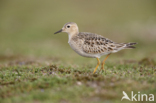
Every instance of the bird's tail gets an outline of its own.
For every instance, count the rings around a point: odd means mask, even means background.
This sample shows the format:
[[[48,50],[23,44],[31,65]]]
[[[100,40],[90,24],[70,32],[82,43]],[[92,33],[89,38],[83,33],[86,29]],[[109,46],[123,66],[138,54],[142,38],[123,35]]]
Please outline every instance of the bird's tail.
[[[134,49],[136,47],[132,46],[138,43],[127,43],[125,47],[125,48],[129,49],[127,48],[131,49]]]

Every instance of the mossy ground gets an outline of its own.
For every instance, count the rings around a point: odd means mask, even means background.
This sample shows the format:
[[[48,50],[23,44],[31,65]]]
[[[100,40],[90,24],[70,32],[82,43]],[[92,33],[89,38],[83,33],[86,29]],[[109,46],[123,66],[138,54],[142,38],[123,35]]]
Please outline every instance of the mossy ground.
[[[122,91],[124,91],[130,95],[131,91],[133,91],[137,94],[139,90],[141,93],[152,94],[156,95],[156,68],[154,62],[145,61],[145,59],[138,62],[123,61],[122,63],[107,63],[105,66],[105,71],[98,72],[99,70],[93,75],[93,67],[88,66],[78,67],[66,67],[54,64],[47,65],[43,62],[27,61],[18,61],[1,65],[0,72],[0,99],[1,103],[8,103],[12,102],[17,103],[23,102],[24,103],[33,103],[31,102],[40,103],[46,102],[53,103],[59,102],[62,103],[73,103],[88,102],[92,103],[115,102],[120,103],[121,97],[123,96]],[[122,101],[127,102],[126,99]]]

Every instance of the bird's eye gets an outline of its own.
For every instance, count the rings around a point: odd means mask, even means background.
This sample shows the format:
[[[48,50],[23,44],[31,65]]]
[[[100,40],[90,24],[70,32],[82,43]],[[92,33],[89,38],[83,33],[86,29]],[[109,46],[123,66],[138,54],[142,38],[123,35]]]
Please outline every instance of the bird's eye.
[[[68,24],[67,28],[71,28],[70,27]]]

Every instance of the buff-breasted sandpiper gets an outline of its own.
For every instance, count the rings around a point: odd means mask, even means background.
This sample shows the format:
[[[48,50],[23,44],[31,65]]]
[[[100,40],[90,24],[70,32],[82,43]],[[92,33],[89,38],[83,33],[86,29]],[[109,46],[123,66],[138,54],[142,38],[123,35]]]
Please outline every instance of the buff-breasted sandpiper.
[[[136,47],[132,46],[136,44],[137,43],[119,43],[113,42],[113,41],[102,36],[94,33],[84,32],[79,32],[79,30],[77,24],[73,22],[69,22],[65,24],[62,29],[54,33],[55,34],[62,32],[64,32],[68,33],[68,42],[71,48],[77,53],[82,56],[87,57],[93,58],[97,58],[98,63],[97,64],[96,68],[95,68],[93,73],[95,73],[97,69],[100,64],[100,62],[99,58],[103,55],[107,55],[106,57],[101,64],[101,69],[99,70],[104,70],[104,65],[106,60],[111,53],[114,53],[119,51],[123,49],[132,49]]]

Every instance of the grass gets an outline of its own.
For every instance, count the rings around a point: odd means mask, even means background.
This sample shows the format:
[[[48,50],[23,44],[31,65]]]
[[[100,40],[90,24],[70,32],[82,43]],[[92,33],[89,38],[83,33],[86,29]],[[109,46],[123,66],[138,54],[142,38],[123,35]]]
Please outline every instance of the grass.
[[[35,102],[40,103],[45,102],[45,103],[49,102],[53,103],[60,102],[71,103],[88,102],[92,103],[99,102],[97,103],[108,102],[115,102],[119,103],[122,96],[123,96],[122,91],[126,91],[129,95],[132,90],[136,93],[140,90],[143,95],[143,93],[152,94],[156,95],[156,88],[155,90],[156,82],[156,69],[153,63],[156,63],[151,61],[144,59],[138,63],[134,61],[125,61],[122,63],[108,63],[105,67],[105,71],[101,72],[97,72],[96,74],[93,74],[93,69],[87,69],[92,67],[88,66],[82,67],[66,67],[52,64],[48,65],[33,61],[22,61],[10,63],[6,66],[7,65],[1,65],[0,74],[0,83],[1,87],[0,92],[0,101],[3,103],[8,103],[12,102],[21,103],[19,102],[30,103]],[[122,101],[127,102],[126,99]]]
[[[1,17],[0,22],[0,103],[76,103],[120,103],[123,95],[121,91],[125,91],[130,96],[132,90],[137,94],[139,90],[141,94],[154,94],[156,97],[156,50],[155,46],[156,42],[155,40],[156,36],[156,14],[155,10],[156,8],[154,0],[142,0],[132,1],[114,0],[108,1],[100,0],[96,1],[92,0],[88,1],[78,1],[68,0],[59,2],[54,0],[49,1],[33,0],[22,1],[18,0],[12,1],[8,1],[0,0],[0,13]],[[104,72],[99,72],[100,67],[95,74],[92,73],[97,63],[96,59],[90,58],[85,58],[78,55],[71,49],[67,42],[69,37],[64,33],[56,35],[52,34],[63,27],[63,23],[74,21],[78,24],[80,31],[91,32],[99,34],[112,40],[118,42],[138,42],[135,49],[127,50],[123,50],[110,56],[106,62]],[[127,100],[123,100],[124,103],[131,102]],[[103,60],[105,56],[100,59]]]

